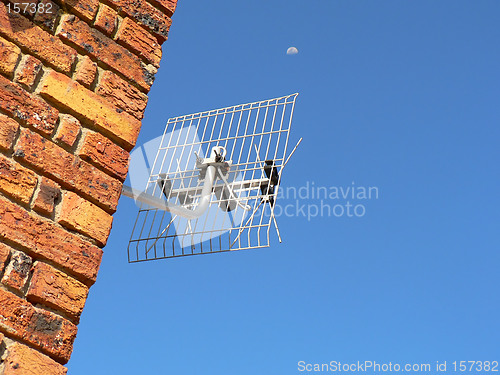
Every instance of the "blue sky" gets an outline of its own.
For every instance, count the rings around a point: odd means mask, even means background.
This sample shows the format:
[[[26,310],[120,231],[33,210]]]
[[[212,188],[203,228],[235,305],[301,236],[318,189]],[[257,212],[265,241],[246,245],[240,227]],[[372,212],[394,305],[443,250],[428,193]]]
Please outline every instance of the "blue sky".
[[[281,375],[298,374],[297,362],[368,361],[407,363],[464,360],[500,361],[499,220],[500,61],[498,16],[500,9],[499,1],[368,1],[326,0],[206,1],[180,0],[160,69],[151,94],[138,144],[161,135],[168,117],[299,92],[290,142],[305,138],[283,175],[282,185],[300,187],[313,182],[318,186],[377,186],[379,198],[356,202],[367,208],[364,217],[279,217],[283,244],[274,237],[271,248],[135,264],[127,264],[127,245],[137,211],[132,201],[121,198],[97,282],[92,288],[81,321],[73,355],[69,364],[70,374],[196,374]],[[299,55],[287,56],[286,51],[291,45],[299,48]],[[318,200],[308,199],[300,204],[318,204]],[[329,204],[346,204],[341,198]],[[281,202],[295,204],[289,197]]]

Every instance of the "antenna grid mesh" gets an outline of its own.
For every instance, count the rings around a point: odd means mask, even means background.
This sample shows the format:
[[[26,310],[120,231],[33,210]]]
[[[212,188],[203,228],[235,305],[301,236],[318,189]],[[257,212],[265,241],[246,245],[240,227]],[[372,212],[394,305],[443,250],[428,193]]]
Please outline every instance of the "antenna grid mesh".
[[[225,160],[229,169],[218,167],[217,174],[210,196],[207,210],[199,218],[189,219],[164,210],[142,204],[137,216],[128,247],[129,262],[264,247],[269,246],[271,222],[273,218],[273,205],[276,197],[281,170],[286,160],[290,128],[297,94],[172,118],[168,120],[144,193],[191,210],[199,206],[205,179],[204,172],[196,162],[210,156],[214,147],[221,146],[226,150]]]

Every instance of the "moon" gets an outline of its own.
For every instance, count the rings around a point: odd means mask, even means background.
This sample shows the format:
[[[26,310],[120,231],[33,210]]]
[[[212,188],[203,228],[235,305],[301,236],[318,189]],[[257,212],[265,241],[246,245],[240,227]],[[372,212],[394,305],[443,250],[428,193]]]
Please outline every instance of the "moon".
[[[299,53],[297,52],[299,52],[297,48],[292,46],[293,47],[289,47],[286,52],[287,55],[295,55]]]

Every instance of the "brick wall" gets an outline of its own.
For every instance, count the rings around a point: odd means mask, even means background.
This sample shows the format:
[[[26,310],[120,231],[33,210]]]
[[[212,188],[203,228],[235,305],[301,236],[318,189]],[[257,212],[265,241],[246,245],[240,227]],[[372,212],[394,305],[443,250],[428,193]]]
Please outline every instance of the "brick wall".
[[[69,360],[77,331],[77,327],[89,290],[96,278],[124,180],[127,174],[129,153],[136,142],[151,86],[162,56],[161,45],[166,39],[177,0],[8,0],[0,0],[0,374],[66,374],[64,364]]]

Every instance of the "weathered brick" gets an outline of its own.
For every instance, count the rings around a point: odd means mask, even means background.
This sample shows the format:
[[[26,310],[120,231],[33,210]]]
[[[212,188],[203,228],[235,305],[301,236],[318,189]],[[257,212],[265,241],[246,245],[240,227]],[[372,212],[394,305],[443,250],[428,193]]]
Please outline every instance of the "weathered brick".
[[[62,186],[71,190],[75,190],[81,193],[92,202],[111,212],[115,211],[121,193],[122,183],[118,180],[110,176],[93,166],[68,152],[54,143],[24,128],[15,147],[14,155],[19,159],[30,165],[34,168],[48,175]]]
[[[85,304],[89,289],[87,286],[62,272],[45,263],[37,262],[35,265],[30,285],[27,294],[28,301],[41,304],[61,311],[66,314],[75,321],[78,321]]]
[[[39,4],[44,4],[42,5],[38,5],[37,13],[34,18],[34,22],[46,28],[51,32],[55,31],[56,22],[57,18],[60,8],[57,4],[50,0],[41,0]]]
[[[67,375],[67,368],[45,355],[36,350],[30,348],[22,344],[16,342],[7,347],[7,356],[4,361],[5,366],[3,375]]]
[[[59,112],[40,99],[32,95],[26,91],[18,84],[10,82],[7,78],[0,76],[0,96],[3,100],[0,100],[0,108],[14,118],[21,120],[22,122],[46,135],[50,135],[54,128],[58,118]]]
[[[84,56],[78,63],[76,73],[74,79],[86,87],[89,88],[95,80],[97,71],[97,64],[91,60],[88,56]]]
[[[175,11],[177,4],[177,0],[151,0],[151,3],[156,6],[163,10],[169,17],[171,17]]]
[[[125,180],[128,171],[129,153],[99,133],[89,132],[86,136],[80,151],[80,157],[83,159],[88,161],[92,164],[99,166],[123,181]]]
[[[130,18],[125,18],[121,24],[116,36],[116,40],[121,44],[129,48],[149,63],[158,68],[159,67],[162,54],[162,49],[156,38]]]
[[[64,364],[69,360],[71,353],[74,340],[76,336],[77,328],[74,324],[67,320],[50,312],[36,308],[28,302],[13,294],[0,288],[0,330],[9,336],[19,339],[26,342]]]
[[[57,220],[61,225],[86,235],[94,239],[102,246],[106,244],[112,225],[112,216],[92,203],[82,198],[76,194],[68,191],[63,194],[61,208]]]
[[[53,100],[71,112],[77,117],[82,117],[111,138],[116,140],[119,144],[123,144],[126,149],[130,150],[135,144],[141,125],[140,121],[125,113],[119,113],[119,109],[111,105],[101,97],[65,76],[59,73],[51,72],[42,80],[40,94],[44,97]]]
[[[96,89],[96,93],[107,99],[111,104],[127,112],[139,120],[143,118],[148,99],[147,95],[141,92],[136,88],[128,83],[112,72],[106,70],[102,75],[102,76]]]
[[[5,238],[23,247],[31,255],[51,261],[55,263],[87,285],[92,285],[95,281],[102,256],[102,250],[96,246],[61,227],[50,220],[42,218],[28,212],[19,206],[0,196],[0,238]]]
[[[168,32],[172,22],[169,15],[146,2],[139,0],[109,0],[112,4],[119,8],[120,12],[127,15],[146,27],[150,29],[153,34],[158,38],[160,43],[164,42],[168,36]]]
[[[105,4],[101,4],[95,21],[94,26],[99,30],[109,36],[115,31],[117,23],[117,12]]]
[[[69,73],[77,55],[76,51],[72,48],[62,43],[62,41],[40,28],[24,17],[15,13],[8,13],[5,4],[0,3],[0,33],[17,44],[25,48],[33,55],[57,70],[67,73]]]
[[[64,9],[71,13],[77,14],[79,17],[84,19],[89,22],[92,22],[98,10],[99,4],[99,0],[61,0]]]
[[[61,194],[59,185],[53,181],[45,177],[42,177],[38,191],[36,192],[36,196],[33,203],[33,209],[40,214],[45,215],[51,216],[53,212],[56,201],[60,198]]]
[[[5,273],[1,281],[4,285],[8,286],[20,292],[24,287],[29,275],[33,262],[32,258],[20,251],[13,251],[11,255],[10,261],[6,268]]]
[[[119,72],[136,83],[146,91],[150,88],[153,82],[154,78],[149,72],[139,58],[126,49],[97,30],[91,28],[84,22],[80,20],[73,15],[64,15],[61,19],[61,25],[57,31],[57,35],[66,41],[83,49],[85,53],[100,61]]]
[[[28,204],[32,196],[37,184],[37,178],[35,173],[1,154],[0,155],[0,191],[9,196],[19,200],[24,203]]]
[[[59,124],[54,139],[59,142],[64,144],[72,148],[80,132],[81,128],[80,122],[72,116],[67,114],[61,114]]]
[[[0,244],[0,273],[2,273],[6,264],[7,260],[9,257],[11,248],[3,243],[1,241]]]
[[[18,60],[21,53],[21,50],[14,44],[0,37],[0,73],[6,75],[11,75],[14,71]]]
[[[41,61],[34,57],[29,55],[23,57],[19,67],[16,72],[15,76],[15,80],[31,89],[35,82],[38,76],[42,69],[42,65]]]
[[[15,121],[7,116],[0,114],[0,150],[9,150],[13,145],[14,140],[16,135],[19,128],[19,124]]]

